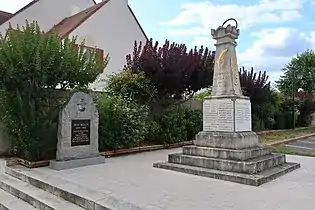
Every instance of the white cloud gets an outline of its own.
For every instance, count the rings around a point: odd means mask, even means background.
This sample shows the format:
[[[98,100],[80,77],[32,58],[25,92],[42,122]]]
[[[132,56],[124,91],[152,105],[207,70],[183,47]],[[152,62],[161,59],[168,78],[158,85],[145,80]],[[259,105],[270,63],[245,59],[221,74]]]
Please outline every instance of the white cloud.
[[[293,28],[278,28],[274,29],[265,29],[252,35],[259,37],[257,41],[253,42],[253,44],[243,52],[238,54],[240,65],[245,66],[251,66],[258,70],[267,71],[271,81],[275,81],[280,76],[281,72],[280,70],[297,54],[305,51],[308,49],[315,47],[315,32],[303,33]]]
[[[216,28],[224,22],[228,18],[232,17],[238,20],[240,24],[240,28],[244,29],[252,26],[256,24],[262,25],[268,23],[273,23],[296,20],[302,17],[300,11],[304,0],[262,0],[257,4],[245,6],[234,4],[217,4],[207,1],[196,3],[183,4],[181,7],[181,12],[171,20],[167,21],[165,24],[171,27],[170,34],[175,35],[207,35],[212,28]]]

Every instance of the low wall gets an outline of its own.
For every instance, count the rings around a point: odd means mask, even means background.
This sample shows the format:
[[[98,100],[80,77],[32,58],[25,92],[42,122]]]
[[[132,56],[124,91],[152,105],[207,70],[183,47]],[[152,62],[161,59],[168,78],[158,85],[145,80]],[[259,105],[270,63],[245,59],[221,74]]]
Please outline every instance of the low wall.
[[[3,155],[7,153],[8,151],[8,137],[6,136],[6,132],[4,131],[4,127],[2,123],[0,123],[0,155]]]
[[[203,107],[203,102],[202,100],[192,99],[190,100],[189,100],[182,104],[183,106],[188,107],[192,109],[202,110],[200,111],[202,111]]]

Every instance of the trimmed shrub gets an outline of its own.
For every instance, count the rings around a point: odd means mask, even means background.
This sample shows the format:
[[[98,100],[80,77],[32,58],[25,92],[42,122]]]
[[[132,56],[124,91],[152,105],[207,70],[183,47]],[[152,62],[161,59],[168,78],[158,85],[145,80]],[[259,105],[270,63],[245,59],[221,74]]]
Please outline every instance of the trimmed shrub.
[[[107,86],[104,90],[110,95],[116,96],[118,95],[124,97],[131,98],[135,100],[141,104],[149,104],[155,101],[157,96],[157,91],[154,85],[151,80],[145,77],[144,73],[134,74],[130,70],[126,70],[109,76]]]
[[[160,144],[171,144],[194,139],[194,137],[198,132],[202,130],[202,112],[199,110],[195,110],[188,108],[179,106],[175,106],[168,109],[166,111],[163,115],[155,116],[155,120],[150,122],[149,135],[146,137],[149,141]]]
[[[103,94],[98,100],[97,102],[100,119],[99,128],[99,132],[100,150],[102,151],[111,149],[115,149],[130,148],[136,146],[138,146],[139,142],[143,141],[147,133],[147,124],[146,122],[148,114],[148,110],[146,106],[135,103],[135,101],[129,98],[123,98],[118,96],[114,96]]]
[[[202,112],[201,110],[197,110],[186,108],[185,110],[186,126],[187,136],[187,140],[193,140],[198,132],[202,131],[203,123],[203,117]]]

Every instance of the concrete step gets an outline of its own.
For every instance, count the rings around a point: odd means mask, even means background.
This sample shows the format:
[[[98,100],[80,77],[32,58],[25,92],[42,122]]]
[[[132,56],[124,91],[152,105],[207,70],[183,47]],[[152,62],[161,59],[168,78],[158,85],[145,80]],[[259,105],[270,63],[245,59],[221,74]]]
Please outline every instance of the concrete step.
[[[27,203],[20,199],[14,196],[13,195],[2,190],[0,190],[0,210],[36,210],[36,208]]]
[[[45,191],[35,187],[18,179],[12,177],[8,175],[0,175],[0,188],[5,191],[10,193],[20,199],[30,204],[38,209],[53,210],[83,210],[83,208],[62,199]]]
[[[50,193],[70,202],[82,207],[83,208],[89,210],[138,210],[143,209],[130,203],[114,197],[109,193],[100,192],[95,190],[89,189],[78,184],[70,182],[54,176],[49,171],[46,173],[40,172],[35,169],[29,169],[22,166],[16,165],[17,166],[6,167],[5,172],[9,175],[29,184],[33,185],[35,187]]]
[[[273,154],[264,156],[257,158],[244,161],[229,160],[225,159],[212,158],[197,156],[193,156],[185,155],[181,153],[176,154],[169,154],[168,158],[168,162],[173,163],[199,167],[219,170],[250,174],[254,174],[279,165],[284,164],[286,160],[285,155],[281,154]]]
[[[217,148],[204,147],[192,146],[187,146],[183,147],[183,154],[186,155],[195,156],[199,156],[213,158],[225,159],[236,160],[247,160],[271,154],[271,149],[267,147],[261,147],[253,148],[238,150],[229,149]]]
[[[191,166],[171,163],[167,162],[161,162],[159,163],[153,163],[153,167],[171,170],[200,176],[234,182],[249,185],[255,186],[259,186],[265,183],[275,179],[279,177],[296,169],[300,168],[300,164],[296,163],[286,163],[256,174],[252,175],[241,173],[231,172],[205,168]]]

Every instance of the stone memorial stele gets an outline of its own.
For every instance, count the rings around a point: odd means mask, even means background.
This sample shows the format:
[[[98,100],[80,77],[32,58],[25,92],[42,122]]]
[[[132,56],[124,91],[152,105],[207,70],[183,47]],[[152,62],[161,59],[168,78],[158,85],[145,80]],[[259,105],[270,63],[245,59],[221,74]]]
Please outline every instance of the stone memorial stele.
[[[100,155],[99,156],[98,141],[98,135],[99,117],[97,109],[93,101],[93,98],[88,94],[81,92],[75,92],[70,98],[66,106],[62,110],[59,115],[58,134],[57,136],[58,140],[57,145],[56,160],[50,161],[50,168],[57,170],[60,170],[85,166],[90,165],[101,164],[105,162],[105,157]]]
[[[169,154],[168,162],[153,163],[154,167],[167,169],[213,178],[257,186],[267,182],[277,177],[300,167],[300,164],[286,162],[286,157],[282,154],[272,154],[270,148],[264,147],[260,144],[259,139],[256,133],[252,131],[251,112],[251,103],[249,98],[243,95],[241,90],[236,52],[236,41],[239,35],[238,23],[235,19],[230,18],[217,28],[211,30],[211,35],[216,41],[216,49],[212,90],[211,96],[205,99],[203,105],[203,131],[197,134],[192,146],[185,146],[182,153],[174,154]],[[228,21],[234,21],[236,26],[229,25],[225,26]]]

